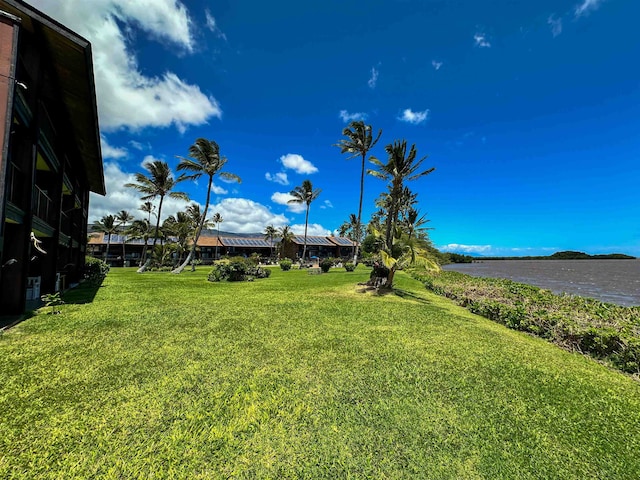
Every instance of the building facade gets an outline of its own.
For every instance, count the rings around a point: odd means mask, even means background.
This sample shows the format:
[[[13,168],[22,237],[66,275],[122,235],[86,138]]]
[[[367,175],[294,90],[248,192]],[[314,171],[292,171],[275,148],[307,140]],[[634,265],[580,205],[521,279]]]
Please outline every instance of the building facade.
[[[38,299],[40,295],[60,290],[82,278],[86,249],[89,191],[105,195],[105,189],[90,42],[23,2],[16,0],[0,0],[0,315],[22,313],[30,300]]]

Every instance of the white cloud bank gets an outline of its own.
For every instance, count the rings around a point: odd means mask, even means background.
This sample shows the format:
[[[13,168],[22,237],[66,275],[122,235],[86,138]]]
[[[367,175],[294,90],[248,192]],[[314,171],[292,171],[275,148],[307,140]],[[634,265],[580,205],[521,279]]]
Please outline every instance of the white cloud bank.
[[[279,172],[274,174],[267,172],[265,175],[266,180],[286,186],[287,184],[288,186],[290,182],[289,182],[287,174],[283,172]]]
[[[428,118],[429,110],[419,111],[415,112],[410,109],[405,109],[402,113],[398,118],[398,120],[408,123],[416,125],[424,122]]]
[[[271,197],[272,201],[277,204],[287,206],[288,210],[294,213],[300,213],[306,211],[306,204],[296,203],[288,203],[295,198],[289,193],[283,192],[275,192]]]
[[[137,27],[159,42],[167,42],[187,52],[192,52],[195,44],[192,29],[192,22],[184,5],[179,0],[64,0],[31,0],[33,5],[86,38],[92,43],[97,99],[101,127],[106,130],[116,130],[120,128],[139,129],[146,127],[167,127],[173,124],[183,133],[189,125],[202,125],[212,117],[220,117],[222,113],[219,104],[214,98],[203,93],[198,86],[190,84],[168,70],[156,76],[146,76],[140,70],[136,56],[127,40],[129,28]]]

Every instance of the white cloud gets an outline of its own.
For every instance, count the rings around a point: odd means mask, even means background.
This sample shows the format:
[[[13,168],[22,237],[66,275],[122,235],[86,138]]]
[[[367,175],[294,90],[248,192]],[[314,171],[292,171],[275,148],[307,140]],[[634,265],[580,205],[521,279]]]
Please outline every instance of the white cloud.
[[[286,216],[279,214],[275,214],[269,210],[266,206],[248,199],[240,198],[228,198],[210,207],[211,216],[216,212],[220,213],[223,217],[223,221],[220,225],[221,230],[237,233],[262,233],[267,225],[272,225],[279,227],[288,224],[289,220]]]
[[[584,15],[587,15],[592,12],[598,9],[600,5],[605,1],[603,0],[583,0],[582,3],[576,6],[574,11],[575,17],[580,17]]]
[[[339,114],[339,117],[346,123],[348,123],[352,121],[365,120],[366,120],[367,116],[367,114],[362,112],[350,113],[346,110],[341,110]]]
[[[286,173],[282,172],[280,172],[273,174],[272,174],[268,172],[266,173],[265,174],[265,178],[269,181],[283,185],[289,185],[289,181]]]
[[[436,71],[438,70],[442,67],[443,63],[444,62],[439,62],[433,59],[431,63],[433,67]]]
[[[123,186],[128,183],[135,183],[134,174],[123,172],[116,163],[107,162],[105,165],[105,185],[107,193],[104,197],[91,192],[90,196],[89,223],[93,223],[105,215],[115,214],[121,210],[126,210],[136,218],[145,218],[144,214],[138,210],[139,206],[144,202],[140,199],[140,194],[133,188]],[[188,204],[193,203],[166,197],[163,203],[162,216],[162,220],[185,209]]]
[[[324,202],[320,205],[320,209],[334,208],[333,207],[333,205],[331,201],[329,200],[324,200]]]
[[[195,41],[192,34],[192,24],[185,6],[179,0],[93,0],[89,2],[82,0],[32,0],[32,4],[89,40],[92,44],[97,100],[101,127],[106,130],[116,130],[123,127],[135,130],[147,127],[167,127],[173,124],[183,133],[189,125],[202,125],[212,117],[221,117],[221,110],[217,101],[212,97],[204,94],[198,86],[187,83],[170,70],[154,76],[147,76],[142,73],[130,42],[132,27],[138,28],[156,40],[172,44],[187,52],[193,52]]]
[[[206,27],[212,32],[218,36],[218,38],[222,38],[223,40],[227,41],[226,34],[220,30],[214,17],[208,9],[205,9],[205,13]]]
[[[562,18],[556,17],[554,13],[548,17],[547,23],[550,25],[553,37],[556,37],[562,33]]]
[[[470,245],[458,244],[452,243],[454,244],[443,245],[438,247],[439,250],[446,252],[453,252],[474,253],[479,254],[483,253],[487,253],[491,251],[493,247],[490,245]]]
[[[280,157],[280,161],[286,169],[291,169],[300,174],[309,174],[316,173],[318,170],[312,163],[304,159],[301,155],[295,154],[288,154]]]
[[[127,150],[123,148],[119,147],[114,147],[109,144],[105,136],[101,134],[100,136],[101,142],[101,147],[102,155],[104,159],[119,159],[127,156]]]
[[[477,47],[484,48],[490,48],[491,44],[486,37],[487,36],[483,33],[476,33],[474,36],[475,44]]]
[[[378,77],[379,75],[379,71],[374,67],[372,67],[371,71],[371,75],[368,81],[368,85],[371,89],[375,89],[377,82]]]
[[[312,224],[308,224],[307,233],[308,236],[331,236],[331,231],[325,228],[319,224]],[[291,229],[295,234],[300,235],[304,235],[305,225],[303,224],[294,224],[296,225],[291,225]]]
[[[415,112],[410,109],[405,109],[402,114],[398,119],[405,122],[416,125],[424,122],[427,118],[429,114],[429,110]]]
[[[275,192],[271,197],[272,201],[277,204],[287,206],[290,212],[296,213],[300,213],[306,211],[306,204],[296,203],[287,203],[294,198],[290,193],[280,192]]]
[[[128,143],[134,148],[141,151],[144,149],[145,149],[145,145],[144,145],[140,142],[138,142],[134,140],[130,140]]]

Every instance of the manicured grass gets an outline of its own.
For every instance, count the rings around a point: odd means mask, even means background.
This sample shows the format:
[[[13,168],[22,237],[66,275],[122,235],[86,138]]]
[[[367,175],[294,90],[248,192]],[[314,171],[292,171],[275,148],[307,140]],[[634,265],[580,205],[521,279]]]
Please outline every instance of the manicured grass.
[[[321,275],[274,269],[271,278],[247,283],[206,283],[207,267],[177,276],[164,273],[136,274],[134,269],[113,269],[91,303],[82,303],[82,291],[69,294],[61,315],[46,315],[43,311],[0,337],[0,478],[466,478],[640,478],[640,385],[629,377],[608,369],[594,361],[474,315],[433,294],[400,272],[395,278],[403,296],[360,294],[355,284],[369,276],[363,267],[350,274],[340,270]]]

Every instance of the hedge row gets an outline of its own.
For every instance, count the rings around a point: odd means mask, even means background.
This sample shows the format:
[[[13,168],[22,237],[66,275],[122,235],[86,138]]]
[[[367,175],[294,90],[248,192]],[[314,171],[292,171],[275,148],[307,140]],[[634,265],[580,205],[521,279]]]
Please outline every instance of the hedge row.
[[[624,307],[574,295],[557,295],[544,289],[503,279],[478,278],[456,272],[442,272],[434,274],[412,272],[413,276],[424,283],[427,289],[453,300],[470,311],[500,323],[510,328],[538,335],[569,350],[582,352],[610,363],[624,372],[640,374],[640,307]]]

